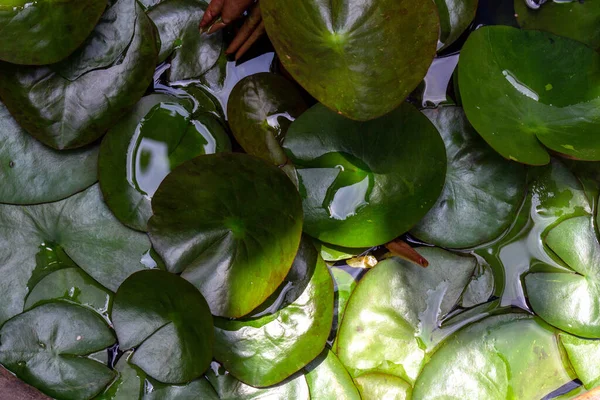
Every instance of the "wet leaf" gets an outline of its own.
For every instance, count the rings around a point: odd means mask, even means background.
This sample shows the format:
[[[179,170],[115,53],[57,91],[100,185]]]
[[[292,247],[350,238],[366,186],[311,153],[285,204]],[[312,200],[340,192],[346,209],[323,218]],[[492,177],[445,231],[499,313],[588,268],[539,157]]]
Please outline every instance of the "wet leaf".
[[[351,248],[333,245],[326,243],[321,242],[314,240],[315,245],[321,256],[325,261],[330,262],[335,262],[349,259],[357,256],[369,250],[369,247],[357,248]]]
[[[304,210],[305,232],[321,241],[347,247],[368,247],[386,243],[408,230],[423,217],[436,200],[442,189],[445,173],[445,152],[442,140],[432,124],[411,105],[405,103],[390,114],[372,121],[358,122],[347,119],[317,104],[292,123],[284,142],[284,150],[297,169]]]
[[[335,334],[336,339],[333,344],[332,350],[337,353],[337,336],[339,332],[339,328],[342,322],[348,300],[357,285],[358,274],[357,273],[356,278],[344,269],[334,266],[329,268],[335,284],[335,297],[334,322],[332,328],[332,333]]]
[[[526,5],[526,0],[514,0],[514,5],[519,25],[524,29],[529,29],[545,31],[577,40],[582,42],[595,49],[600,49],[600,3],[593,1],[549,1],[543,4],[537,9],[532,9]]]
[[[138,4],[136,10],[135,34],[133,39],[116,35],[110,39],[129,42],[126,52],[120,57],[118,62],[104,68],[96,69],[96,61],[101,66],[105,61],[105,55],[93,49],[82,49],[61,64],[41,67],[25,67],[8,64],[0,64],[0,95],[7,108],[23,128],[46,145],[59,149],[66,149],[80,147],[93,142],[101,136],[132,107],[136,104],[151,83],[158,52],[154,29],[151,22]],[[82,67],[80,55],[85,58],[89,55],[94,61],[84,61],[88,68],[75,74],[80,76],[72,81],[63,77],[59,72],[69,68],[68,64],[77,64],[72,68],[79,71]],[[86,44],[104,50],[108,47],[118,47],[124,43],[114,43],[110,46],[101,40],[92,40]],[[111,7],[118,7],[131,0],[120,0]],[[111,23],[118,27],[123,22],[118,18]],[[101,24],[98,29],[110,30],[110,27]]]
[[[445,186],[435,205],[410,233],[425,242],[448,248],[469,248],[492,240],[506,230],[514,219],[525,194],[526,184],[526,169],[521,165],[503,159],[479,137],[467,120],[462,109],[458,107],[444,107],[422,111],[434,124],[439,131],[446,145],[447,165]]]
[[[291,266],[300,242],[302,223],[301,200],[292,182],[276,167],[262,160],[245,154],[220,153],[198,157],[180,165],[162,182],[152,201],[154,214],[149,223],[149,232],[154,247],[164,260],[169,271],[178,273],[198,287],[207,300],[213,314],[219,316],[237,318],[248,314],[270,296],[284,280]]]
[[[209,35],[199,33],[198,25],[203,16],[206,6],[205,2],[194,0],[169,0],[161,2],[147,13],[157,27],[162,45],[160,50],[159,61],[165,61],[170,57],[171,68],[168,73],[170,81],[177,81],[197,77],[208,71],[217,61],[221,52],[223,44],[221,32]]]
[[[360,400],[361,397],[352,379],[336,356],[331,350],[325,349],[323,353],[306,367],[306,378],[309,388],[311,400],[327,400],[331,399]]]
[[[563,365],[564,361],[556,340],[557,331],[552,328],[539,319],[526,314],[507,314],[487,318],[461,330],[446,340],[433,355],[431,359],[425,366],[414,387],[412,399],[467,398],[496,400],[511,398],[526,400],[537,400],[552,392],[573,379],[573,373]]]
[[[28,292],[39,279],[56,269],[57,260],[46,260],[46,256],[64,252],[72,261],[65,266],[78,266],[103,286],[113,291],[132,273],[147,267],[142,262],[151,265],[145,256],[150,249],[150,243],[146,235],[130,230],[119,223],[103,202],[99,188],[95,185],[85,191],[58,202],[29,206],[0,205],[0,259],[4,260],[0,267],[0,275],[4,276],[0,281],[0,323],[17,314],[22,312]],[[59,259],[58,268],[64,267],[65,263]]]
[[[277,384],[298,371],[319,355],[325,346],[332,325],[334,293],[332,280],[327,267],[307,238],[301,244],[285,283],[286,290],[296,292],[293,301],[271,313],[258,318],[243,320],[235,320],[215,319],[215,357],[231,374],[244,383],[258,387],[264,387]]]
[[[108,367],[86,356],[96,351],[107,348],[115,342],[115,338],[106,323],[98,314],[81,306],[60,302],[55,302],[42,305],[15,317],[4,324],[0,332],[2,340],[0,347],[0,363],[13,372],[21,379],[39,389],[50,396],[67,400],[78,400],[92,398],[113,380],[115,374]]]
[[[600,127],[600,54],[580,42],[539,31],[529,31],[503,26],[488,26],[479,29],[470,35],[461,53],[459,65],[459,82],[462,101],[467,117],[479,134],[498,152],[506,158],[533,165],[540,165],[549,163],[548,149],[575,158],[589,161],[600,159],[600,137],[596,133]]]
[[[566,351],[570,362],[578,377],[587,389],[591,389],[600,385],[600,365],[597,360],[600,359],[600,340],[593,340],[580,338],[564,333],[559,333],[560,340]]]
[[[383,115],[395,109],[422,80],[435,54],[439,25],[435,4],[431,1],[417,2],[409,0],[370,0],[366,2],[355,0],[339,3],[322,0],[305,1],[302,6],[285,0],[266,0],[260,3],[267,32],[283,64],[297,82],[318,100],[336,112],[355,120],[369,120]]]
[[[475,16],[478,4],[478,0],[434,0],[437,6],[440,19],[441,31],[440,40],[443,49],[447,47],[459,38],[464,31],[469,27]]]
[[[144,400],[215,400],[219,400],[219,397],[209,382],[205,377],[202,377],[184,385],[165,385],[157,382],[153,382],[151,391],[147,392],[143,399]]]
[[[493,270],[487,265],[483,265],[479,264],[472,279],[463,293],[461,300],[461,307],[468,308],[487,302],[493,294],[495,286]]]
[[[147,230],[147,222],[152,214],[151,203],[152,196],[164,178],[176,167],[182,163],[199,155],[231,150],[231,143],[221,123],[215,117],[200,110],[194,111],[190,102],[172,96],[153,94],[143,98],[129,114],[112,128],[105,137],[102,143],[99,160],[99,178],[105,201],[119,220],[131,228],[143,231]]]
[[[98,151],[98,146],[89,146],[81,149],[59,152],[43,145],[22,129],[9,113],[5,106],[0,103],[0,161],[0,178],[3,182],[0,186],[0,203],[23,204],[35,204],[60,200],[91,186],[96,180],[96,174]]]
[[[597,239],[591,216],[581,216],[565,220],[551,230],[545,239],[547,246],[570,267],[572,271],[530,273],[525,278],[526,289],[529,300],[534,311],[547,322],[565,331],[579,336],[591,338],[600,338],[600,244]]]
[[[269,73],[259,73],[247,77],[239,81],[233,89],[228,99],[228,118],[232,131],[240,145],[248,153],[264,159],[280,166],[287,162],[287,158],[281,147],[286,133],[292,121],[304,112],[307,106],[300,92],[295,85],[280,75]]]
[[[40,0],[33,2],[26,0],[4,0],[0,5],[0,34],[2,38],[0,45],[0,60],[16,64],[39,65],[55,63],[67,57],[81,45],[92,31],[106,7],[106,0],[92,0],[55,2],[51,0]]]
[[[418,248],[419,253],[430,262],[429,268],[424,268],[395,257],[381,262],[366,274],[352,294],[348,303],[338,336],[337,354],[352,376],[356,377],[369,372],[378,372],[397,376],[410,383],[414,382],[427,358],[427,354],[432,351],[438,340],[432,335],[440,325],[443,318],[451,311],[458,301],[465,287],[469,282],[477,264],[475,258],[456,255],[437,248]]]
[[[360,391],[361,397],[364,400],[376,400],[380,399],[401,400],[410,399],[412,388],[407,382],[395,376],[378,373],[367,373],[356,378],[356,383]]]
[[[131,366],[128,361],[132,354],[132,351],[128,351],[121,356],[114,369],[119,374],[113,382],[103,393],[95,398],[95,400],[141,400],[144,387],[145,374],[135,367]]]

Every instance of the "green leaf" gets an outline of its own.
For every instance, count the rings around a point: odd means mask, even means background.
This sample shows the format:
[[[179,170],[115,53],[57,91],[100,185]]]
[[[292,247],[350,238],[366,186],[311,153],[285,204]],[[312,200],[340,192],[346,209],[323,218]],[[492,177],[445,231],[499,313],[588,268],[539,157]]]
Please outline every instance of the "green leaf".
[[[147,222],[152,214],[151,203],[152,196],[164,178],[176,167],[182,163],[199,155],[231,150],[231,143],[222,125],[215,117],[200,110],[193,112],[192,104],[186,100],[166,95],[154,94],[143,98],[129,114],[112,128],[105,137],[102,143],[99,160],[99,178],[105,201],[119,220],[131,228],[143,231],[147,230]]]
[[[475,16],[478,4],[478,0],[434,0],[437,6],[440,19],[441,31],[439,40],[442,45],[442,49],[447,47],[459,38],[464,31],[469,27]]]
[[[486,265],[479,264],[472,279],[466,288],[462,295],[461,302],[461,306],[465,308],[470,308],[488,301],[493,294],[495,286],[493,269]]]
[[[23,311],[28,290],[47,273],[47,267],[51,267],[50,272],[58,268],[77,265],[103,286],[113,291],[133,272],[146,268],[142,261],[147,264],[146,255],[150,249],[150,243],[146,235],[130,230],[119,223],[103,202],[99,188],[95,185],[85,191],[58,202],[29,206],[0,205],[0,259],[4,261],[0,265],[0,274],[3,278],[0,282],[0,323]],[[53,260],[54,253],[65,252],[72,261]],[[50,259],[46,258],[50,252]]]
[[[59,65],[40,67],[25,67],[8,64],[0,64],[0,94],[6,106],[17,121],[24,129],[46,145],[62,150],[84,146],[96,140],[138,102],[151,83],[158,52],[154,27],[140,6],[136,5],[135,35],[131,38],[114,35],[107,39],[118,41],[110,44],[103,42],[104,38],[100,31],[97,38],[87,43],[89,49],[82,49]],[[106,56],[102,51],[124,45],[128,45],[126,52],[120,55],[118,62],[99,69],[95,68],[106,63]],[[102,24],[98,29],[103,32],[120,27],[123,23],[120,17],[114,19],[111,25]],[[74,69],[73,76],[83,74],[72,81],[63,77],[58,71]],[[119,0],[106,14],[121,10],[121,5],[133,0]]]
[[[219,400],[219,397],[205,376],[183,385],[165,385],[152,381],[150,388],[146,393],[142,400]]]
[[[415,381],[427,357],[437,343],[434,332],[441,324],[441,320],[453,309],[471,278],[477,264],[475,257],[460,256],[437,248],[419,248],[418,252],[429,261],[429,268],[424,268],[395,257],[382,261],[365,275],[352,294],[348,303],[338,336],[337,354],[352,376],[356,377],[369,372],[379,372],[397,376],[410,383]]]
[[[361,397],[364,400],[377,400],[381,399],[392,400],[403,400],[410,399],[412,388],[407,382],[395,376],[379,373],[367,373],[356,378],[356,383],[360,391]]]
[[[422,111],[439,131],[446,145],[447,165],[445,186],[435,205],[410,233],[428,243],[447,248],[469,248],[495,239],[508,228],[514,219],[525,194],[526,184],[526,169],[521,165],[503,159],[480,138],[468,122],[462,109],[458,107],[444,107]]]
[[[600,4],[596,1],[549,1],[543,4],[537,9],[532,9],[526,5],[526,0],[514,0],[515,11],[519,25],[524,29],[528,29],[545,31],[580,41],[595,49],[600,49]]]
[[[6,322],[0,331],[1,342],[0,347],[0,363],[13,372],[22,380],[39,389],[50,396],[66,400],[79,400],[92,398],[113,380],[115,374],[108,367],[85,356],[110,346],[116,341],[113,334],[102,318],[94,312],[81,306],[60,302],[41,305]]]
[[[507,314],[487,318],[459,331],[444,342],[425,366],[415,385],[412,400],[448,398],[503,400],[511,398],[522,400],[538,400],[575,378],[570,370],[566,365],[556,339],[557,332],[538,318],[525,314]]]
[[[59,152],[43,145],[22,129],[9,113],[6,107],[0,102],[0,160],[0,178],[3,182],[0,186],[0,203],[25,204],[34,204],[55,201],[65,198],[90,186],[96,181],[96,174],[98,151],[98,146],[91,146],[76,150]]]
[[[435,54],[439,30],[439,24],[435,5],[432,1],[390,0],[351,1],[335,3],[325,0],[307,0],[300,5],[286,0],[263,0],[260,5],[267,32],[284,66],[299,84],[319,101],[336,112],[355,120],[368,120],[384,115],[396,108],[422,80]]]
[[[132,351],[128,351],[121,356],[115,367],[115,370],[118,374],[117,379],[115,379],[111,385],[107,387],[103,393],[95,398],[95,400],[137,400],[141,399],[144,388],[145,374],[138,369],[132,366],[128,361],[132,354]]]
[[[203,74],[216,64],[223,46],[223,41],[221,32],[209,35],[205,33],[200,35],[198,25],[203,16],[206,6],[205,2],[194,0],[167,0],[159,4],[147,14],[157,26],[160,38],[162,43],[159,56],[159,62],[165,61],[170,56],[171,67],[168,73],[170,81],[177,81],[197,77]]]
[[[328,262],[335,262],[349,259],[357,256],[369,250],[369,247],[357,248],[351,248],[333,245],[315,240],[314,241],[315,246],[324,260]]]
[[[352,379],[336,356],[331,350],[325,349],[321,355],[307,366],[305,377],[309,387],[310,395],[311,400],[328,400],[332,399],[355,400],[360,400],[361,397]]]
[[[339,267],[334,266],[329,269],[334,280],[335,288],[335,299],[334,320],[332,328],[332,331],[335,335],[335,340],[332,347],[332,350],[337,353],[337,337],[339,333],[339,329],[342,322],[347,304],[350,297],[357,285],[357,278],[345,270]]]
[[[201,376],[210,365],[214,340],[213,321],[206,301],[194,286],[180,277],[165,271],[151,270],[137,272],[123,282],[116,293],[111,314],[121,349],[136,348],[130,362],[140,368],[151,377],[166,383],[183,383]]]
[[[579,336],[591,338],[600,338],[600,244],[597,239],[591,216],[582,216],[565,220],[549,232],[545,240],[548,247],[574,271],[529,273],[525,278],[526,289],[529,300],[534,311],[547,322],[565,331]]]
[[[462,49],[459,65],[459,82],[462,101],[467,117],[479,134],[498,152],[506,158],[531,165],[540,165],[549,163],[549,150],[582,160],[600,160],[600,137],[596,133],[600,127],[600,54],[579,42],[544,32],[522,30],[505,26],[486,26],[472,33]]]
[[[152,201],[154,214],[149,223],[149,232],[154,247],[164,260],[169,271],[178,273],[198,287],[206,299],[214,315],[235,318],[248,314],[270,296],[284,280],[291,266],[300,242],[302,223],[301,199],[292,182],[278,168],[259,159],[245,154],[221,153],[197,157],[180,165],[162,182]]]
[[[291,123],[306,110],[307,106],[300,92],[295,85],[280,75],[269,73],[258,73],[247,77],[239,81],[230,93],[227,107],[228,121],[232,131],[238,142],[247,153],[260,157],[279,166],[287,163],[287,158],[281,147],[286,133]]]
[[[319,355],[325,346],[332,325],[334,296],[332,280],[327,267],[307,238],[301,244],[285,284],[286,288],[292,287],[291,292],[286,293],[286,297],[293,297],[290,302],[269,315],[245,320],[237,320],[215,319],[215,343],[214,354],[217,361],[239,380],[247,384],[258,387],[265,387],[279,383],[298,371]]]
[[[580,338],[564,333],[560,333],[559,338],[566,351],[570,362],[578,377],[587,389],[591,389],[600,385],[600,365],[598,361],[600,358],[600,340],[593,340]]]
[[[214,364],[211,370],[207,371],[207,377],[213,387],[221,400],[257,400],[261,399],[276,400],[309,400],[310,398],[308,386],[304,375],[299,374],[278,385],[268,388],[256,388],[245,384],[238,380],[217,364]]]
[[[43,65],[57,62],[67,57],[80,46],[92,31],[106,7],[106,0],[70,0],[58,2],[51,0],[41,0],[33,2],[26,0],[1,0],[0,5],[0,36],[2,40],[0,44],[0,60],[16,64],[37,65]]]
[[[317,104],[292,123],[284,142],[284,148],[291,161],[297,166],[304,211],[305,232],[321,241],[345,247],[368,247],[383,244],[405,232],[421,219],[435,202],[443,187],[446,161],[443,142],[432,124],[410,104],[405,103],[386,116],[367,122],[358,122],[347,119]]]

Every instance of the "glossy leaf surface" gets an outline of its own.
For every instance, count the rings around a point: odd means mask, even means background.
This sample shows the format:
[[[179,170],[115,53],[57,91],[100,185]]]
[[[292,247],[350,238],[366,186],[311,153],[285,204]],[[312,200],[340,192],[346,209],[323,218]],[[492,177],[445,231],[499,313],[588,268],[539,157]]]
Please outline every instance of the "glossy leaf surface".
[[[475,16],[479,0],[434,0],[437,6],[440,19],[441,30],[439,39],[444,49],[458,39],[465,30],[469,27]]]
[[[384,115],[398,106],[424,77],[435,53],[439,30],[439,21],[433,1],[389,0],[350,1],[335,3],[323,0],[312,0],[304,2],[300,8],[297,3],[282,0],[266,0],[260,4],[267,32],[285,68],[311,95],[331,109],[347,117],[358,120],[368,120]]]
[[[577,337],[564,333],[559,333],[560,340],[566,351],[570,362],[578,377],[588,390],[600,385],[600,365],[598,362],[600,355],[600,340],[585,339]]]
[[[305,232],[321,241],[347,247],[367,247],[386,243],[409,229],[423,217],[436,200],[442,189],[445,173],[445,152],[442,140],[432,124],[411,105],[406,103],[386,116],[368,122],[358,122],[347,119],[318,104],[306,112],[291,125],[284,142],[284,148],[289,158],[298,169],[299,189],[303,199]]]
[[[144,387],[145,374],[141,371],[131,365],[128,361],[132,354],[132,351],[128,351],[121,356],[116,364],[114,369],[118,375],[111,385],[107,387],[103,393],[95,398],[95,400],[138,400],[142,398]]]
[[[284,280],[291,266],[300,242],[302,223],[301,199],[292,182],[276,167],[250,155],[222,153],[198,157],[180,165],[162,182],[152,201],[154,214],[149,223],[150,237],[155,248],[164,260],[169,271],[178,273],[198,287],[206,299],[214,315],[228,317],[240,317],[249,313],[271,295]]]
[[[146,392],[146,393],[142,400],[195,400],[199,399],[206,400],[219,400],[219,397],[209,382],[205,377],[202,377],[183,385],[165,385],[155,382],[152,383],[152,389]]]
[[[399,400],[403,400],[410,399],[412,388],[407,382],[396,376],[378,373],[367,373],[356,378],[356,383],[360,391],[361,397],[364,400],[376,400],[380,399]]]
[[[309,387],[311,400],[327,400],[331,399],[360,400],[361,397],[352,379],[337,357],[331,350],[325,349],[323,353],[306,367],[306,371],[305,377]]]
[[[212,347],[214,342],[213,321],[206,301],[194,286],[180,277],[165,271],[151,270],[137,272],[123,282],[116,294],[111,315],[119,342],[120,348],[125,349],[136,347],[130,362],[140,368],[150,376],[164,383],[184,383],[201,376],[209,366],[212,358]]]

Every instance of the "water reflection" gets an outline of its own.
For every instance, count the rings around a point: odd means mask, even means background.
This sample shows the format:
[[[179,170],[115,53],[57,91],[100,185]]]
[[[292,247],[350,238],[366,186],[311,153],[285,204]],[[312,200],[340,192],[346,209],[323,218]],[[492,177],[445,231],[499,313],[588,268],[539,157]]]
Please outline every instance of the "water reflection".
[[[539,101],[539,95],[533,90],[523,83],[519,81],[513,73],[507,70],[503,70],[502,73],[506,79],[517,91],[525,96],[530,98],[536,101]]]

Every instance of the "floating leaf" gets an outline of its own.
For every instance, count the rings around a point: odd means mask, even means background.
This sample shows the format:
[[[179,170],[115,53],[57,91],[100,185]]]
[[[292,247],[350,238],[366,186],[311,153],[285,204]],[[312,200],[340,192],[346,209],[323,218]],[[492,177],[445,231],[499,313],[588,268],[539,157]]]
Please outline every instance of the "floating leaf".
[[[210,364],[214,339],[212,315],[205,300],[195,287],[180,277],[165,271],[151,270],[137,272],[123,282],[116,293],[111,314],[121,349],[136,348],[130,362],[140,368],[151,377],[166,383],[183,383],[199,377],[203,374]]]
[[[537,9],[533,9],[527,6],[525,0],[514,0],[515,11],[519,25],[524,29],[530,29],[550,32],[558,35],[568,37],[580,41],[595,49],[600,49],[600,3],[596,1],[548,1],[543,4]]]
[[[112,381],[114,374],[108,367],[86,356],[94,352],[111,346],[115,341],[113,334],[102,318],[94,312],[81,306],[60,302],[55,302],[42,305],[15,317],[4,324],[0,332],[2,340],[0,347],[0,363],[13,372],[21,379],[53,397],[68,400],[90,399]]]
[[[81,149],[60,152],[45,146],[33,138],[19,126],[2,103],[0,103],[0,159],[0,177],[2,181],[0,188],[0,203],[23,204],[34,204],[61,200],[90,186],[97,180],[96,175],[98,151],[98,146],[91,146]]]
[[[273,313],[261,317],[244,320],[235,320],[215,319],[215,359],[241,382],[257,387],[265,387],[279,383],[298,371],[319,355],[324,348],[331,329],[333,314],[333,283],[327,267],[309,240],[305,239],[301,244],[284,286],[291,286],[296,298]]]
[[[333,399],[356,400],[360,400],[361,397],[352,379],[336,356],[331,350],[325,349],[323,353],[306,367],[307,372],[305,377],[309,387],[311,400],[328,400]]]
[[[574,379],[573,373],[565,364],[555,336],[558,332],[539,319],[526,314],[507,314],[487,318],[462,329],[444,342],[425,366],[414,387],[412,400],[448,398],[504,400],[510,398],[525,400],[537,400]]]
[[[460,37],[463,32],[469,27],[475,16],[478,4],[478,0],[435,0],[440,18],[441,31],[439,40],[442,44],[442,48],[446,48]]]
[[[317,104],[292,123],[284,142],[284,148],[291,161],[297,166],[304,211],[305,232],[321,241],[347,247],[368,247],[386,243],[408,230],[423,217],[436,200],[443,186],[446,162],[443,142],[432,124],[410,104],[405,103],[386,116],[367,122],[358,122],[347,119]]]
[[[355,120],[368,120],[384,115],[396,108],[422,80],[435,54],[439,25],[435,4],[431,1],[393,0],[364,1],[353,0],[338,4],[323,0],[307,0],[301,5],[285,0],[266,0],[261,2],[261,9],[267,32],[283,64],[297,82],[318,100],[336,112]]]
[[[360,391],[361,397],[364,400],[376,400],[380,399],[393,400],[403,400],[411,398],[411,387],[407,382],[396,376],[378,373],[367,373],[356,378],[356,383]]]
[[[170,57],[169,81],[175,81],[198,77],[214,66],[218,59],[223,45],[221,32],[209,35],[205,33],[201,35],[198,30],[198,25],[203,16],[207,3],[196,0],[169,0],[161,2],[147,14],[157,26],[161,42],[159,58],[160,63]]]
[[[231,144],[222,124],[213,116],[200,111],[194,112],[190,102],[172,96],[153,94],[142,99],[131,112],[111,129],[102,142],[99,161],[99,178],[105,201],[119,220],[131,228],[143,231],[147,230],[147,222],[152,214],[151,203],[152,196],[164,178],[176,167],[185,161],[199,155],[231,150]]]
[[[357,256],[368,251],[370,247],[356,248],[351,248],[333,245],[326,243],[320,242],[314,239],[315,246],[324,260],[328,262],[335,262],[349,259]]]
[[[570,362],[578,377],[587,389],[591,389],[600,385],[600,363],[597,362],[600,358],[600,340],[593,340],[580,338],[564,333],[559,333],[560,340],[566,351]]]
[[[213,314],[219,316],[237,318],[248,314],[270,296],[284,280],[291,266],[300,242],[302,223],[301,200],[292,182],[278,168],[259,159],[245,154],[220,153],[197,157],[180,165],[162,182],[152,201],[154,214],[149,223],[149,232],[154,247],[164,260],[169,271],[177,273],[197,286],[207,300]]]
[[[95,398],[95,400],[138,400],[142,398],[144,387],[145,374],[138,369],[132,366],[128,361],[132,354],[132,351],[128,351],[121,356],[115,367],[115,370],[118,374],[117,378],[113,382],[101,395]]]
[[[510,226],[525,195],[526,179],[526,171],[523,166],[503,159],[480,138],[468,122],[462,109],[457,107],[444,107],[422,111],[438,129],[446,145],[447,165],[445,186],[435,205],[410,233],[425,242],[448,248],[469,248],[495,239]]]
[[[339,332],[339,328],[343,319],[348,300],[353,292],[357,285],[357,278],[345,270],[339,267],[334,266],[329,268],[335,284],[335,303],[336,307],[334,310],[334,322],[332,328],[332,333],[335,334],[336,339]],[[337,352],[337,339],[332,346],[332,351]]]
[[[152,383],[151,390],[147,392],[143,399],[148,400],[219,400],[219,397],[209,382],[205,377],[203,377],[192,381],[184,385],[166,385],[155,382]]]
[[[147,267],[141,261],[150,249],[150,243],[146,235],[130,230],[119,223],[103,202],[99,188],[95,185],[85,191],[58,202],[29,206],[0,205],[0,259],[4,261],[0,266],[0,274],[3,278],[0,282],[0,323],[23,311],[24,302],[29,290],[35,285],[35,276],[56,270],[54,266],[47,272],[48,261],[44,258],[47,253],[64,252],[72,259],[70,266],[77,265],[103,286],[113,291],[133,272]],[[59,268],[65,266],[61,260]]]
[[[488,26],[479,29],[470,35],[461,53],[459,65],[459,81],[461,98],[467,117],[479,134],[498,152],[506,158],[533,165],[547,164],[549,160],[548,149],[576,159],[589,160],[600,160],[600,136],[596,134],[600,126],[600,54],[580,42],[539,31],[521,30],[505,26]]]
[[[92,0],[56,2],[51,0],[40,0],[33,2],[26,0],[4,0],[0,5],[0,34],[2,38],[0,45],[0,60],[16,64],[37,65],[43,65],[57,62],[67,57],[80,46],[92,31],[106,7],[106,0]]]
[[[0,96],[8,109],[22,127],[36,138],[49,146],[59,149],[64,149],[80,147],[93,142],[101,136],[140,99],[151,82],[158,51],[153,24],[140,7],[136,4],[135,34],[133,39],[116,35],[110,39],[126,41],[129,46],[118,62],[97,70],[91,60],[84,63],[92,67],[83,68],[78,53],[89,53],[94,57],[99,57],[100,64],[104,63],[105,55],[93,49],[82,49],[58,66],[30,67],[17,66],[5,63],[0,65]],[[59,74],[72,63],[77,64],[77,69],[86,69],[76,73],[82,75],[72,81]],[[106,49],[107,45],[101,40],[92,40],[86,45]],[[112,7],[118,7],[131,0],[119,0]],[[113,20],[114,26],[120,26],[122,22],[120,18]],[[101,30],[110,30],[110,27],[102,25]],[[112,43],[116,46],[123,43]]]
[[[600,244],[597,239],[591,216],[582,216],[566,220],[551,230],[545,240],[546,245],[571,268],[572,272],[567,271],[530,273],[525,278],[525,283],[529,300],[534,311],[547,322],[565,331],[579,336],[591,338],[600,338]]]
[[[437,343],[433,333],[441,325],[441,321],[457,303],[465,287],[469,282],[477,264],[476,258],[461,256],[436,248],[418,248],[419,253],[431,263],[427,269],[398,258],[391,258],[383,261],[367,273],[357,286],[349,300],[339,332],[337,346],[337,354],[352,376],[356,377],[369,372],[379,372],[397,376],[412,384],[417,377],[427,357]]]

